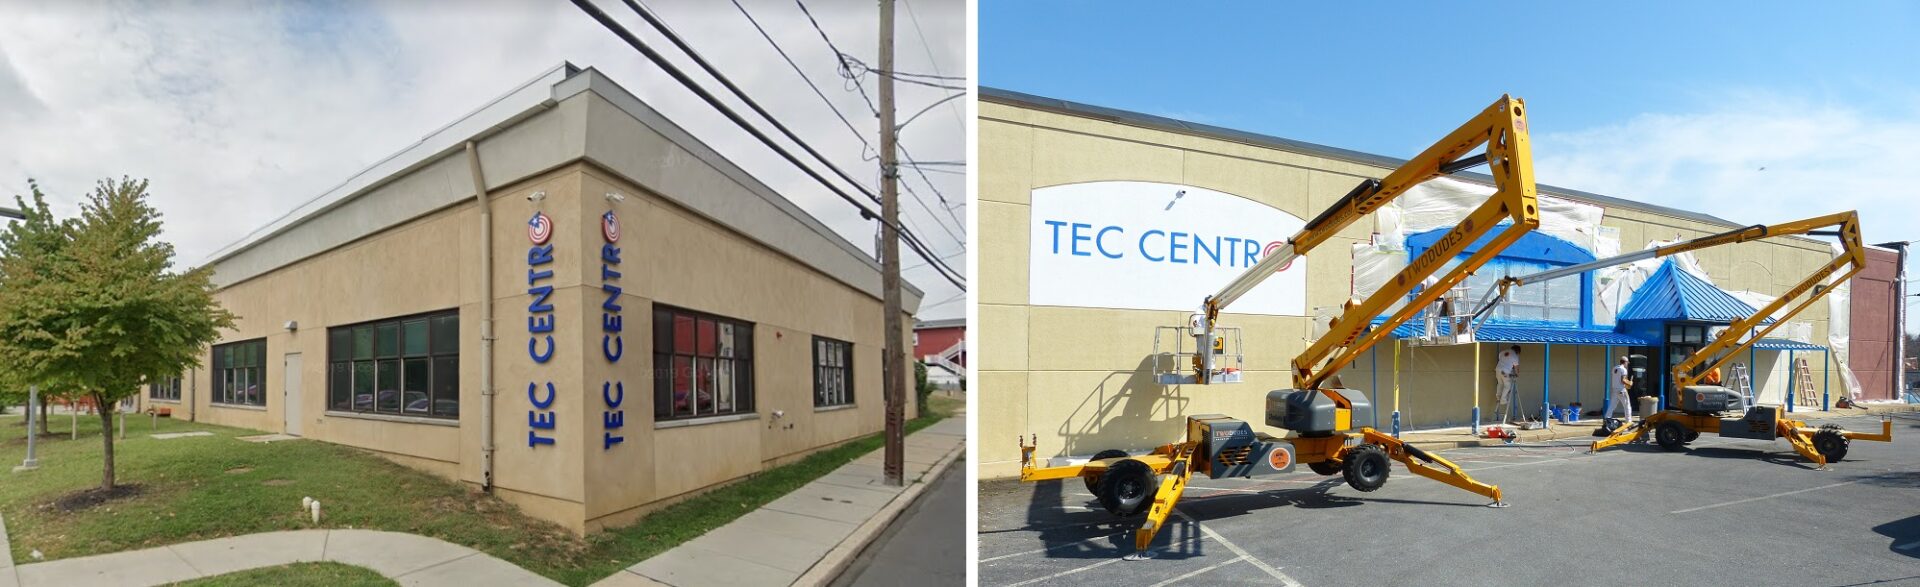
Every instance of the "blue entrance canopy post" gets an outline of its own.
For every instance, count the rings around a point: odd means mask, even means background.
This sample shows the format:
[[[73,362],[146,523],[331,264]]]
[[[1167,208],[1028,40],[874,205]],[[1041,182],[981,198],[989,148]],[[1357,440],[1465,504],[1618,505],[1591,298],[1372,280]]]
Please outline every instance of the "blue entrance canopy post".
[[[1789,364],[1788,365],[1790,374],[1786,394],[1786,411],[1790,413],[1794,411],[1795,395],[1798,375],[1797,370],[1797,364],[1795,361],[1795,351],[1789,348],[1788,353]]]
[[[1551,343],[1545,343],[1543,368],[1542,405],[1539,414],[1544,429],[1551,428],[1550,405],[1551,361]]]
[[[1832,362],[1830,348],[1823,350],[1823,364],[1822,405],[1822,411],[1831,411],[1829,391],[1830,391]]]
[[[1611,402],[1614,394],[1611,388],[1615,384],[1612,380],[1611,370],[1613,362],[1612,351],[1612,345],[1606,346],[1606,368],[1602,370],[1608,373],[1606,382],[1603,386],[1603,402],[1601,414],[1602,421],[1612,413],[1611,406]]]

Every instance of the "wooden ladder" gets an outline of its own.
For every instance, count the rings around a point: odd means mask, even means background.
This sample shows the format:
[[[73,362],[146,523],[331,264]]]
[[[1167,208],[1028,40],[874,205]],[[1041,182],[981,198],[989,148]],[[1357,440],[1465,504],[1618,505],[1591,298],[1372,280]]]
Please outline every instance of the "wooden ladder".
[[[1807,361],[1804,357],[1795,358],[1794,371],[1794,376],[1796,395],[1794,402],[1796,406],[1819,408],[1822,400],[1817,396],[1814,379]]]

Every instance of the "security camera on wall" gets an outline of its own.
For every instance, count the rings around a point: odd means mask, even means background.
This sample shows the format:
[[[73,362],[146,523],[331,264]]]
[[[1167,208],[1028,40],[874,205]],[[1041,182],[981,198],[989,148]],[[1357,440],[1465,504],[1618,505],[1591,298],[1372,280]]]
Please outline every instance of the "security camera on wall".
[[[546,197],[546,193],[543,191],[538,191],[528,194],[526,198],[530,202],[538,202],[542,200]]]

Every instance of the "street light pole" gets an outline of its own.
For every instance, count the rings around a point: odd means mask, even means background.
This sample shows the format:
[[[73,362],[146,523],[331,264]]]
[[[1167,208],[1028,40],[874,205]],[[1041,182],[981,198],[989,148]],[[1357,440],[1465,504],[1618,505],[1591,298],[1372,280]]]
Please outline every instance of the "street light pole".
[[[30,386],[29,400],[25,422],[27,426],[27,450],[25,458],[21,465],[13,468],[13,472],[31,471],[38,468],[36,450],[38,423],[35,418],[38,411],[38,402],[37,383]],[[0,217],[23,220],[27,217],[20,210],[8,207],[0,206]]]

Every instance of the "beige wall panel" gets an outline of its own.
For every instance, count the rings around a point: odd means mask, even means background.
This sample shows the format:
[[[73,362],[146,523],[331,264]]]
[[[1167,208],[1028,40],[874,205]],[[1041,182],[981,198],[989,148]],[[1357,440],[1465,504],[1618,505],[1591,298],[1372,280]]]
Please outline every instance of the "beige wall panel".
[[[1182,181],[1182,151],[1170,148],[1145,145],[1044,129],[1034,129],[1033,188],[1094,181],[1131,180],[1176,183]]]
[[[1006,372],[980,371],[973,393],[979,394],[977,424],[977,452],[972,458],[978,462],[980,478],[989,478],[1018,474],[1019,451],[1014,437],[1043,432],[1029,428],[1027,415],[1030,398],[1027,384],[1028,373],[1024,371]],[[1058,443],[1058,437],[1050,433],[1040,437],[1051,443]]]
[[[716,484],[759,471],[761,466],[758,427],[765,425],[764,416],[759,419],[661,429],[655,431],[651,448],[654,452],[656,499],[670,497]]]
[[[1310,210],[1308,201],[1310,172],[1301,168],[1197,152],[1187,153],[1184,162],[1184,181],[1178,183],[1210,189],[1247,198],[1286,212],[1306,222],[1318,213]]]
[[[978,173],[978,201],[1028,204],[1033,185],[1031,172],[1033,155],[1033,129],[1027,126],[983,119],[978,124],[979,144],[984,146],[979,152]]]
[[[1007,204],[995,202],[976,202],[978,218],[977,236],[973,250],[978,256],[978,265],[981,275],[976,284],[975,302],[979,304],[1026,304],[1029,300],[1030,207],[1023,205]]]
[[[973,329],[974,336],[982,342],[978,346],[979,354],[975,364],[980,372],[993,371],[1026,370],[1028,365],[1029,310],[1029,306],[980,304],[977,309],[977,321]]]

